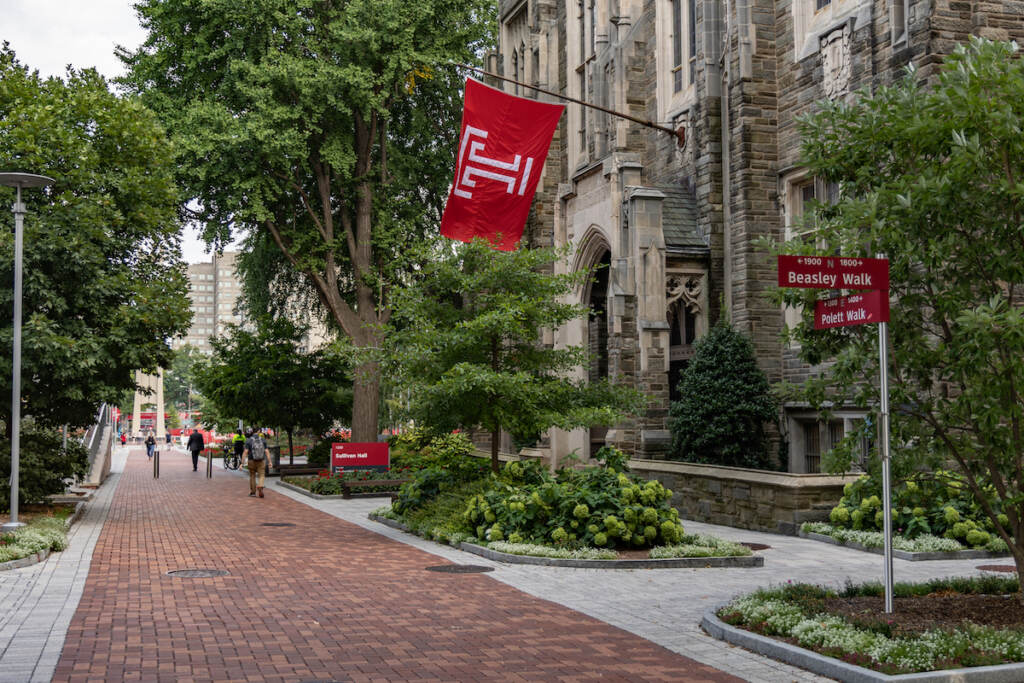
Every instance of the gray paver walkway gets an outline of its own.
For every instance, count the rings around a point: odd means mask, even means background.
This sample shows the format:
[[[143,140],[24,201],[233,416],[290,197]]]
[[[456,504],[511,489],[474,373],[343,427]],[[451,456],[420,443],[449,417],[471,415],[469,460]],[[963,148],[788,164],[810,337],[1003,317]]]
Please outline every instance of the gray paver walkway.
[[[102,529],[124,465],[127,449],[116,447],[110,477],[85,506],[84,514],[71,528],[68,535],[69,545],[63,552],[51,554],[44,562],[20,569],[0,573],[0,681],[13,683],[50,682],[59,659],[67,631],[79,602],[89,573],[93,551]]]

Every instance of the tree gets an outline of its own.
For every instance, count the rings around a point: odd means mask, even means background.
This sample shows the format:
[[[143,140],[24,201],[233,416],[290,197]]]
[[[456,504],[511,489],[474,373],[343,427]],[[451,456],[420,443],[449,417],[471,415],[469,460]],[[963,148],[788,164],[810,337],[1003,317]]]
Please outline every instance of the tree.
[[[953,462],[1012,552],[1019,572],[1024,572],[1024,367],[1024,262],[1022,258],[1024,214],[1024,137],[1020,133],[1024,112],[1024,67],[1015,45],[972,38],[946,59],[933,86],[921,83],[912,69],[899,84],[859,93],[855,102],[822,103],[820,111],[802,120],[803,154],[812,173],[840,184],[840,202],[817,212],[817,231],[786,251],[813,253],[820,243],[826,252],[854,256],[886,254],[891,262],[890,395],[894,470],[920,467],[922,462]],[[861,326],[814,332],[806,318],[794,333],[808,362],[835,359],[828,373],[804,387],[804,394],[820,404],[828,400],[876,406],[879,391],[868,379],[879,376],[876,326]],[[810,298],[791,291],[785,297],[791,303],[809,303]],[[846,463],[834,458],[830,468],[841,470]]]
[[[90,425],[100,402],[116,403],[127,389],[134,388],[135,369],[152,371],[171,360],[168,339],[185,331],[190,319],[176,210],[178,203],[170,146],[155,117],[134,100],[113,95],[95,70],[69,71],[65,79],[42,79],[22,65],[6,45],[0,51],[0,167],[46,174],[56,179],[50,189],[23,192],[27,210],[24,241],[24,337],[22,363],[24,413],[44,425]],[[0,360],[8,369],[0,374],[0,393],[10,395],[13,292],[13,234],[0,229]],[[9,206],[15,196],[10,188],[0,188],[0,205]],[[10,406],[0,403],[0,417],[9,425]]]
[[[256,321],[256,329],[252,331],[230,325],[227,337],[212,339],[213,353],[209,361],[196,367],[195,380],[204,398],[203,419],[223,424],[239,419],[254,425],[280,427],[288,433],[289,453],[293,451],[292,434],[297,427],[306,427],[322,433],[337,419],[347,420],[351,414],[351,378],[346,361],[337,347],[327,347],[308,354],[300,353],[297,348],[302,338],[302,331],[286,319],[261,318]]]
[[[572,371],[586,362],[583,347],[554,348],[540,343],[542,331],[556,329],[588,312],[586,307],[562,302],[591,274],[585,271],[556,275],[544,271],[563,253],[548,249],[497,252],[483,239],[470,244],[444,245],[414,284],[395,293],[394,329],[388,336],[388,364],[398,383],[408,390],[410,415],[422,423],[443,430],[482,427],[491,433],[491,460],[494,471],[498,470],[498,444],[502,429],[518,436],[535,436],[552,426],[567,429],[613,423],[642,409],[642,395],[632,388],[603,381],[591,384],[569,378]]]
[[[164,373],[164,393],[165,399],[170,406],[188,406],[190,398],[193,394],[193,373],[195,364],[201,356],[199,349],[189,344],[180,347],[174,351],[170,366]]]
[[[283,266],[301,274],[328,316],[357,347],[376,348],[388,316],[389,288],[406,266],[406,246],[419,234],[434,229],[449,183],[458,122],[460,81],[450,63],[471,60],[488,43],[493,29],[493,0],[349,0],[342,2],[271,0],[257,4],[218,0],[141,0],[136,6],[150,37],[137,52],[121,54],[130,72],[123,83],[159,113],[176,141],[181,181],[200,208],[193,215],[205,225],[208,240],[223,243],[232,227],[250,232],[249,250],[268,256],[267,245],[274,244],[280,253],[270,269],[248,268],[245,273],[268,283]],[[380,369],[372,359],[356,371],[353,431],[356,440],[373,439],[378,431]]]
[[[753,468],[769,468],[771,464],[764,425],[777,419],[776,407],[766,376],[757,365],[751,342],[728,323],[723,319],[704,337],[696,343],[694,356],[680,378],[679,387],[680,400],[671,403],[669,426],[673,436],[672,456],[684,461]]]

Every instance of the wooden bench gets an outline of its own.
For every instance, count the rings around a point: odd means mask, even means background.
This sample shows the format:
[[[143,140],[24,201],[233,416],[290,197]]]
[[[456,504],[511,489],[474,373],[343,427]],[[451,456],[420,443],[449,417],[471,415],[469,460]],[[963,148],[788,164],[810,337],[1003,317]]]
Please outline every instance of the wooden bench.
[[[412,480],[409,479],[368,479],[366,480],[348,480],[342,481],[342,485],[343,491],[342,495],[344,499],[352,499],[353,490],[363,489],[378,486],[391,486],[398,487]],[[393,499],[397,497],[398,493],[396,490],[391,492],[369,492],[383,496],[387,496]]]
[[[307,476],[316,475],[324,471],[329,468],[324,467],[310,466],[303,464],[290,465],[286,464],[279,464],[278,471],[282,477],[287,476]]]

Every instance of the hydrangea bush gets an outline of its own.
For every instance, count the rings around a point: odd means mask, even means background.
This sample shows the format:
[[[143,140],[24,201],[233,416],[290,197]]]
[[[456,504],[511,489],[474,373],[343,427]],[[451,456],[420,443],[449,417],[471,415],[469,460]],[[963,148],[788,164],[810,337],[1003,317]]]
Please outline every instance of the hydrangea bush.
[[[469,500],[464,517],[480,540],[538,544],[569,548],[590,547],[646,547],[677,544],[684,534],[676,509],[669,507],[672,492],[656,481],[644,481],[628,474],[625,454],[615,448],[605,447],[596,456],[603,465],[578,469],[563,468],[554,477],[537,462],[516,462],[507,464],[502,475],[491,488]]]
[[[994,531],[996,525],[982,510],[961,476],[950,471],[938,470],[933,472],[918,472],[912,478],[896,484],[892,489],[893,503],[892,513],[894,532],[908,539],[914,539],[920,536],[936,536],[955,540],[964,547],[984,548],[998,540],[1004,550],[1005,545]],[[880,482],[868,475],[844,486],[844,496],[830,514],[830,521],[834,527],[863,531],[881,531],[883,527],[882,491]],[[1005,515],[999,513],[998,522],[1008,529],[1008,521]],[[995,496],[991,496],[992,504],[997,508]]]

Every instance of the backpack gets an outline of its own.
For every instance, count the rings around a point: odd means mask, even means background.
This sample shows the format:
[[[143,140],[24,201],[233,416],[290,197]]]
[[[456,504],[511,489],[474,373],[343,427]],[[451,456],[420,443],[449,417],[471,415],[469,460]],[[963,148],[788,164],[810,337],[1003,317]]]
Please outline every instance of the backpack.
[[[262,461],[265,457],[265,444],[262,438],[258,436],[253,436],[250,448],[250,458],[256,461]]]

